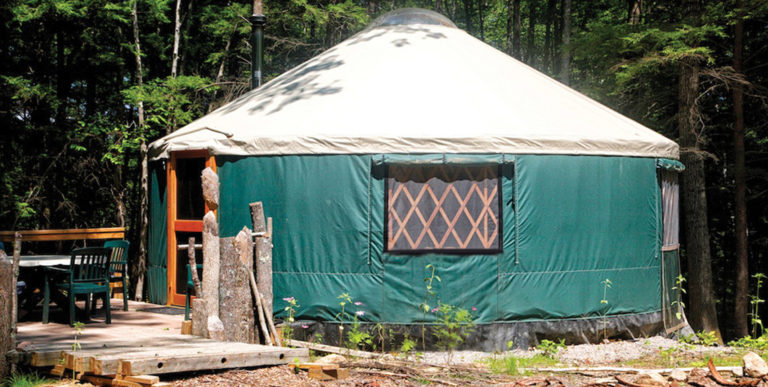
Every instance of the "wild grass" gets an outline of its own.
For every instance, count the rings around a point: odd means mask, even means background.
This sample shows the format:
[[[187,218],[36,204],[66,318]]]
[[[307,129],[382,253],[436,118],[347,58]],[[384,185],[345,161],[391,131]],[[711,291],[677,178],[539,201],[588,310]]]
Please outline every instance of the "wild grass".
[[[532,368],[550,367],[557,365],[557,360],[544,354],[537,354],[530,357],[519,357],[510,355],[499,357],[494,357],[484,360],[492,372],[499,374],[505,374],[514,376],[529,375],[533,374]]]
[[[3,384],[3,386],[12,387],[31,387],[40,386],[46,384],[55,383],[55,380],[49,379],[36,373],[18,373],[10,376]]]

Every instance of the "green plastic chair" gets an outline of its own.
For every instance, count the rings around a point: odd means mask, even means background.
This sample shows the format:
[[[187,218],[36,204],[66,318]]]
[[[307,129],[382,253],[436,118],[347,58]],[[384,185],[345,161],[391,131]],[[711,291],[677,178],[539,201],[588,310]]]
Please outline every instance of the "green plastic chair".
[[[185,298],[185,321],[188,321],[190,318],[191,297],[193,292],[195,291],[194,284],[192,279],[192,275],[189,264],[186,265],[187,271],[187,281],[185,293],[186,293]],[[204,265],[200,264],[196,264],[196,269],[202,269]],[[199,297],[202,295],[197,295],[195,296]]]
[[[103,247],[111,250],[110,256],[109,275],[109,279],[110,283],[122,283],[122,287],[121,289],[123,296],[123,310],[128,312],[127,275],[127,260],[130,243],[125,240],[106,241]],[[103,301],[106,305],[107,300]],[[116,275],[120,272],[120,276]]]
[[[45,267],[45,274],[44,299],[42,322],[47,325],[49,318],[49,309],[52,287],[66,292],[69,305],[69,324],[74,327],[76,296],[81,295],[104,294],[105,299],[109,299],[109,262],[110,250],[102,247],[78,248],[72,251],[69,269],[53,267]],[[106,323],[111,325],[111,312],[110,303],[106,301]],[[86,317],[90,315],[90,306],[86,298],[85,307]]]

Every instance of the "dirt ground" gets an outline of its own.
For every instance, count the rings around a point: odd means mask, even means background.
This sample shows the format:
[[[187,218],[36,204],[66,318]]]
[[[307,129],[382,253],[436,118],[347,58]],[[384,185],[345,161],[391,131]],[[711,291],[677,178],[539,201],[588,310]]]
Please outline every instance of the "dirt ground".
[[[366,360],[332,355],[324,359],[349,370],[349,377],[342,380],[322,381],[310,378],[306,371],[299,371],[294,365],[170,375],[160,375],[162,381],[178,386],[387,386],[630,386],[732,386],[737,385],[768,386],[768,378],[742,378],[742,357],[749,350],[724,346],[708,346],[688,344],[660,337],[653,337],[635,340],[559,347],[556,352],[545,352],[540,349],[518,350],[501,353],[491,353],[471,351],[433,352],[406,358],[400,354],[392,354],[376,359]],[[316,353],[312,361],[320,361],[325,354]],[[715,372],[707,366],[711,358]],[[70,385],[65,382],[56,386]]]

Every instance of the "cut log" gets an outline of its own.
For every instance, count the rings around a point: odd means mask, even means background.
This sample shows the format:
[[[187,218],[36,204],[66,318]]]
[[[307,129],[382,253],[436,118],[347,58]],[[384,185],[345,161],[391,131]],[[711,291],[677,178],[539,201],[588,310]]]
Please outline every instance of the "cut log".
[[[209,338],[220,341],[226,341],[226,336],[223,323],[218,316],[210,315],[207,320],[207,329]]]
[[[267,328],[265,315],[264,310],[262,304],[261,296],[258,290],[255,280],[253,272],[249,270],[249,278],[254,298],[256,300],[257,310],[257,318],[263,334],[265,338],[265,343],[270,346],[273,346],[270,336],[270,332]]]
[[[220,244],[218,226],[214,212],[210,211],[204,216],[203,223],[203,273],[202,296],[207,302],[207,310],[208,316],[219,316],[219,295],[220,265]]]
[[[191,278],[194,285],[195,293],[196,298],[202,295],[201,285],[197,270],[197,264],[195,250],[195,237],[189,237],[188,242],[187,248],[188,258],[188,262],[190,269]]]
[[[5,354],[15,349],[15,345],[10,334],[12,327],[11,318],[12,320],[12,292],[16,290],[13,287],[13,263],[2,251],[0,258],[0,354]],[[0,380],[4,380],[11,374],[11,364],[6,356],[0,356]]]
[[[219,316],[223,324],[226,340],[247,343],[255,343],[255,322],[248,274],[252,269],[253,244],[251,240],[251,231],[245,227],[235,238],[221,238],[220,263],[219,300]]]
[[[265,315],[269,328],[270,328],[277,346],[282,346],[279,332],[277,330],[274,324],[274,323],[271,311],[270,313],[265,313]],[[266,303],[263,295],[259,295],[261,298],[262,304]]]
[[[266,219],[262,202],[254,202],[249,205],[255,234],[258,235],[255,240],[256,248],[256,256],[255,265],[256,277],[259,293],[266,299],[267,303],[263,305],[265,312],[271,315],[273,313],[272,302],[273,298],[272,279],[272,240],[271,219]]]
[[[209,166],[202,171],[202,186],[204,199],[209,209],[213,211],[218,208],[219,200],[219,177]]]
[[[350,356],[359,357],[357,358],[375,359],[379,358],[383,355],[375,353],[332,346],[295,340],[289,339],[291,340],[286,340],[286,345],[305,348],[320,352],[340,354]]]
[[[266,314],[272,315],[273,311],[272,263],[272,237],[255,237],[256,253],[255,266],[257,287],[260,293],[266,301],[263,306]]]
[[[192,311],[191,315],[192,323],[192,335],[197,336],[208,338],[207,327],[207,320],[208,316],[207,307],[207,300],[200,298],[195,298],[192,302]]]
[[[251,215],[253,227],[253,232],[257,234],[262,233],[266,233],[267,230],[266,225],[266,221],[263,209],[263,202],[255,202],[249,204]]]

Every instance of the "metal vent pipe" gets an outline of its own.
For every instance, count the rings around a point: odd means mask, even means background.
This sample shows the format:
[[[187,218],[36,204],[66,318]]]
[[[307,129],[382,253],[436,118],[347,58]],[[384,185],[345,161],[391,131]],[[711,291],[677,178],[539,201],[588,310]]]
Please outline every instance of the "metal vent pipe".
[[[249,18],[252,27],[251,36],[251,89],[255,89],[261,86],[262,82],[263,54],[263,36],[264,26],[266,22],[266,17],[261,12],[260,3],[258,9],[254,2],[254,14]]]

